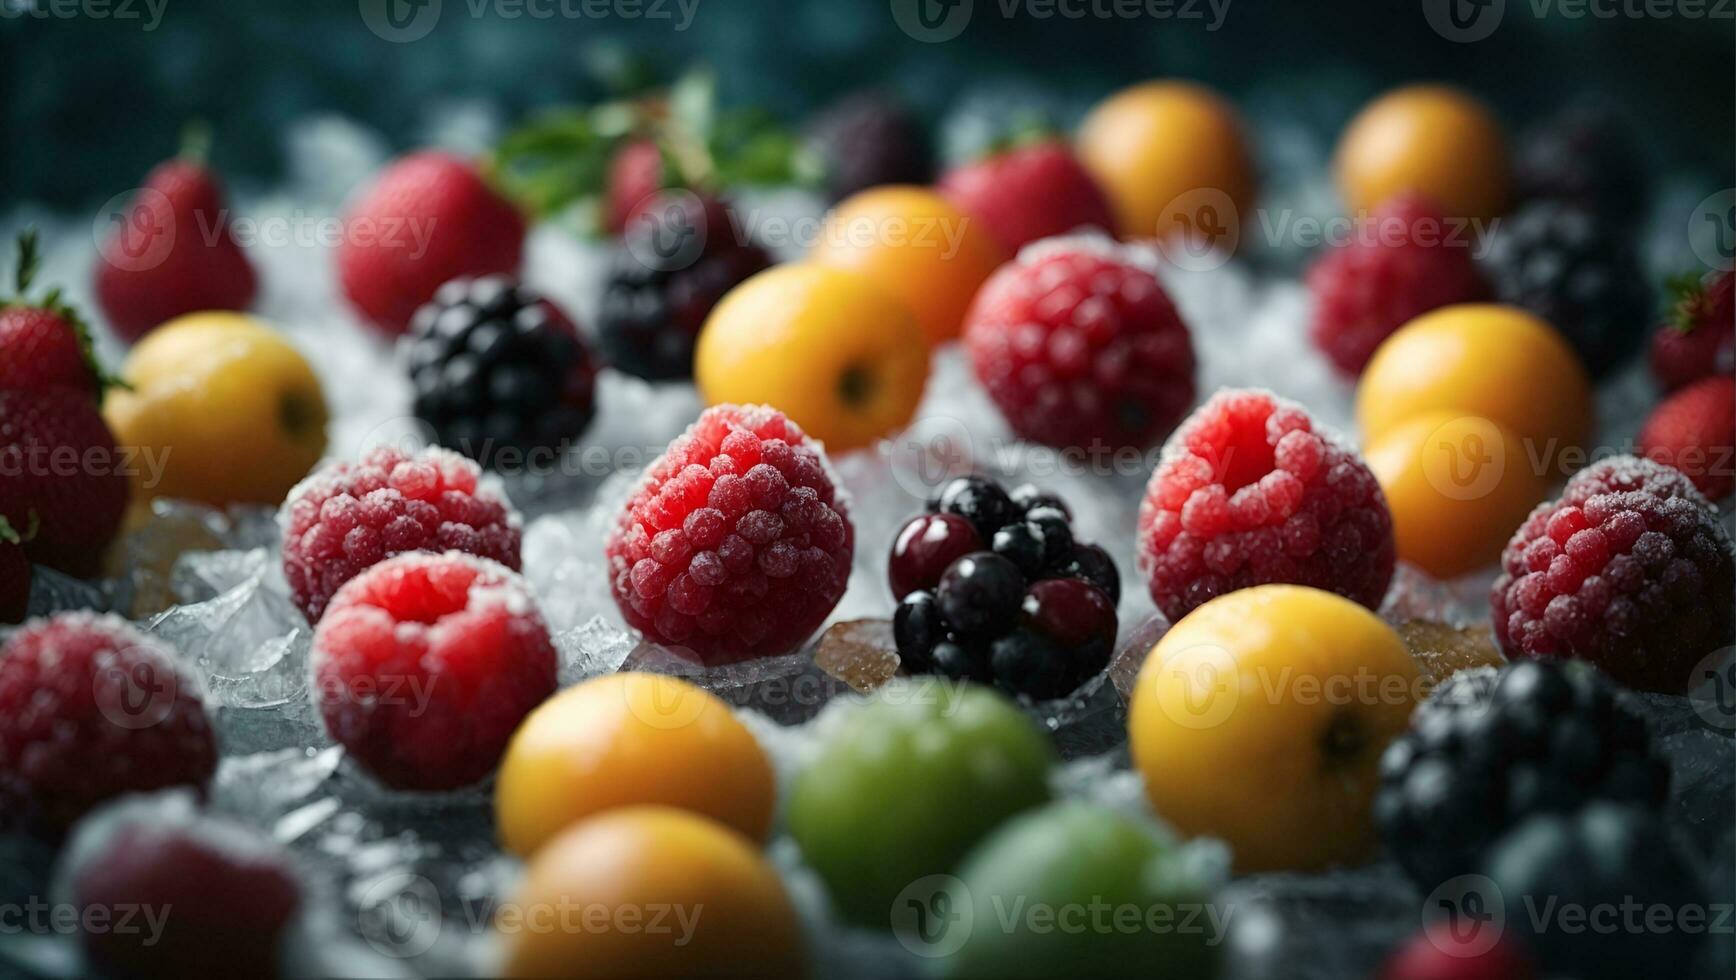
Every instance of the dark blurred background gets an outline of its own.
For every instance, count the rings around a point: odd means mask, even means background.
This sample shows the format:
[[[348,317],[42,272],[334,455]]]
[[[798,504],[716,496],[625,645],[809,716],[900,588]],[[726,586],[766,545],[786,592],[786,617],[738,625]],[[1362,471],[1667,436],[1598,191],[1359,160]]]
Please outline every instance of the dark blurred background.
[[[284,125],[309,113],[336,112],[376,129],[400,150],[423,138],[431,106],[457,99],[487,99],[509,120],[529,109],[597,98],[635,57],[665,78],[699,62],[718,70],[726,102],[764,105],[789,121],[846,90],[870,83],[896,92],[937,120],[965,93],[1047,91],[1070,113],[1125,84],[1156,76],[1184,76],[1204,81],[1238,99],[1254,118],[1300,121],[1328,142],[1363,98],[1406,80],[1449,80],[1472,88],[1516,126],[1587,91],[1615,98],[1643,123],[1655,162],[1672,172],[1691,171],[1710,191],[1732,183],[1736,29],[1722,0],[1707,0],[1701,16],[1637,17],[1625,13],[1637,0],[1594,0],[1592,8],[1619,16],[1562,16],[1567,0],[1507,0],[1499,27],[1481,42],[1456,44],[1431,29],[1422,0],[1230,0],[1220,25],[1202,0],[1195,19],[1040,18],[1002,15],[1004,0],[977,0],[969,25],[952,41],[925,44],[899,30],[889,0],[697,0],[685,30],[677,0],[564,0],[571,17],[534,17],[529,10],[562,10],[557,0],[448,0],[429,34],[397,44],[371,31],[363,14],[386,6],[377,0],[0,0],[0,213],[27,201],[54,207],[87,207],[126,187],[175,148],[186,120],[206,119],[218,135],[213,161],[237,183],[258,186],[282,173]],[[665,3],[666,18],[629,15]]]

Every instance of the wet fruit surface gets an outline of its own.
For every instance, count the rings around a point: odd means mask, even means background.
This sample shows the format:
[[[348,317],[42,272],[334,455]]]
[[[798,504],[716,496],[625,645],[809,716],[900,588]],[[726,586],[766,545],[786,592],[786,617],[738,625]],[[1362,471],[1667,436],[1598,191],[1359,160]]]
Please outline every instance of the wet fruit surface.
[[[889,688],[869,704],[837,709],[850,711],[792,786],[787,811],[789,829],[807,860],[825,881],[835,907],[851,922],[871,928],[887,928],[900,892],[924,876],[951,872],[971,846],[1004,818],[1048,799],[1047,775],[1055,756],[1044,735],[1010,701],[987,689],[945,684],[929,680]]]
[[[1387,743],[1405,728],[1416,694],[1417,667],[1397,635],[1372,612],[1342,597],[1300,586],[1268,585],[1234,592],[1205,604],[1181,620],[1156,644],[1139,675],[1129,712],[1129,746],[1155,812],[1183,833],[1212,835],[1229,842],[1238,871],[1320,868],[1367,859],[1376,839],[1369,809],[1378,781],[1378,760]]]
[[[623,673],[597,678],[561,692],[533,712],[515,734],[502,762],[495,788],[496,819],[502,844],[519,855],[530,855],[565,827],[589,815],[620,806],[651,804],[692,810],[725,824],[755,841],[763,840],[770,828],[774,803],[773,774],[763,749],[723,701],[687,682],[663,675]]]
[[[665,807],[629,806],[587,819],[562,833],[533,857],[517,890],[495,910],[494,929],[505,951],[505,975],[532,977],[681,977],[795,978],[804,974],[803,936],[798,915],[777,874],[747,837],[699,815]]]

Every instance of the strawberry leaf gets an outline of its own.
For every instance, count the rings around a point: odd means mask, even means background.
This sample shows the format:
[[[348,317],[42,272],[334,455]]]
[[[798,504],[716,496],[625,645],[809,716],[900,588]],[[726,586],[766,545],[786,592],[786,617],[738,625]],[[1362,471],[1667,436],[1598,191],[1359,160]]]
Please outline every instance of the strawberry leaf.
[[[15,529],[4,515],[0,515],[0,543],[7,543],[15,545],[20,545],[34,539],[39,527],[39,520],[35,509],[28,512],[29,520],[26,529],[21,533]]]

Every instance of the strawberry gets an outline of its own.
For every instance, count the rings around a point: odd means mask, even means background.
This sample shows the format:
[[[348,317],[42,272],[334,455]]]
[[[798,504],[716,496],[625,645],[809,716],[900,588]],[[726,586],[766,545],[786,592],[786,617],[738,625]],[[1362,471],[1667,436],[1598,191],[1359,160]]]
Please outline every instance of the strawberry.
[[[665,185],[665,175],[662,151],[654,139],[642,138],[626,143],[614,156],[607,172],[605,230],[611,234],[619,234],[625,230],[630,217],[639,206]]]
[[[1045,139],[1016,146],[946,172],[937,183],[937,189],[960,209],[982,221],[1011,254],[1029,242],[1087,227],[1113,232],[1115,223],[1105,194],[1062,141]]]
[[[35,526],[35,534],[21,544],[28,560],[80,577],[93,577],[101,566],[104,551],[118,532],[128,501],[130,483],[112,435],[88,391],[56,386],[23,391],[0,391],[0,513],[14,529]]]
[[[39,263],[38,237],[32,229],[20,235],[14,298],[0,302],[0,390],[29,389],[57,385],[84,391],[94,396],[106,379],[95,362],[89,329],[77,312],[61,300],[58,288],[34,302],[27,295]]]
[[[1676,392],[1655,409],[1642,428],[1637,441],[1640,456],[1679,468],[1710,500],[1720,500],[1729,494],[1736,483],[1736,380],[1729,376],[1703,378]]]
[[[257,273],[233,236],[221,183],[195,150],[154,167],[127,213],[111,216],[117,225],[99,254],[93,274],[96,297],[115,335],[132,342],[164,322],[186,313],[210,309],[245,310],[253,303],[257,288]]]
[[[443,284],[457,277],[516,273],[520,265],[527,223],[516,207],[486,183],[472,164],[446,152],[422,151],[401,158],[389,166],[352,206],[345,217],[345,233],[337,255],[338,271],[344,292],[356,309],[381,332],[394,336],[404,333],[413,314]]]
[[[20,624],[26,616],[30,589],[30,566],[23,549],[23,541],[31,534],[29,528],[24,532],[17,531],[4,516],[0,516],[0,624]]]
[[[1660,327],[1651,341],[1650,360],[1653,376],[1666,391],[1672,391],[1699,379],[1715,374],[1729,375],[1736,367],[1736,273],[1724,271],[1708,282],[1694,276],[1675,283],[1676,298],[1671,322]]]

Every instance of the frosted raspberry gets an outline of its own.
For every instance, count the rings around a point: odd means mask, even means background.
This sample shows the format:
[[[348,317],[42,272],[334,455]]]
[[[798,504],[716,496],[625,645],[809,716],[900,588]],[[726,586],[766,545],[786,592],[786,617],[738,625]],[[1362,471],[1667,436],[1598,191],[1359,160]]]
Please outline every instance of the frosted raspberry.
[[[56,838],[98,803],[126,794],[184,785],[204,788],[216,769],[217,747],[195,682],[177,671],[174,652],[118,618],[79,612],[29,622],[0,646],[0,829],[19,828]]]
[[[1359,375],[1381,342],[1409,320],[1439,307],[1482,299],[1489,291],[1467,245],[1454,237],[1456,230],[1427,197],[1407,193],[1389,201],[1370,216],[1352,240],[1326,253],[1309,271],[1306,279],[1315,303],[1311,338],[1341,372],[1351,376]]]
[[[127,803],[82,826],[71,848],[71,899],[80,910],[103,910],[112,917],[124,909],[167,909],[158,929],[105,929],[82,932],[87,957],[105,975],[133,978],[175,978],[218,975],[269,978],[281,976],[279,955],[285,935],[301,906],[301,889],[286,857],[270,842],[243,825],[197,816],[191,800],[179,793]]]
[[[820,626],[845,591],[854,551],[854,528],[824,456],[795,423],[769,407],[724,405],[707,409],[689,430],[672,442],[624,507],[606,544],[613,593],[627,621],[657,642],[686,647],[708,663],[725,662],[786,653],[796,648]]]
[[[516,571],[520,565],[521,532],[518,517],[494,491],[479,484],[481,470],[474,462],[446,449],[430,448],[412,456],[390,446],[369,451],[358,463],[330,462],[291,490],[278,517],[282,530],[283,569],[295,603],[312,624],[318,622],[332,596],[355,575],[385,558],[408,552],[455,550],[494,560]]]
[[[1381,603],[1394,570],[1395,554],[1391,515],[1377,481],[1358,455],[1320,433],[1302,408],[1257,390],[1221,390],[1187,419],[1165,446],[1163,459],[1149,482],[1138,519],[1139,563],[1156,604],[1172,621],[1220,594],[1265,583],[1300,584],[1338,593],[1374,609]]]
[[[1015,432],[1023,438],[1057,447],[1146,447],[1168,434],[1193,401],[1195,361],[1188,330],[1155,275],[1125,260],[1118,250],[1060,241],[1031,249],[996,272],[979,293],[966,320],[965,337],[977,375]]]
[[[500,564],[456,552],[400,555],[367,569],[340,589],[315,631],[312,658],[316,694],[328,733],[381,782],[404,790],[448,790],[473,784],[492,772],[521,720],[556,689],[557,658],[547,628],[523,580]]]
[[[1733,641],[1736,570],[1731,540],[1712,508],[1684,474],[1666,465],[1621,455],[1589,466],[1569,480],[1560,499],[1537,507],[1515,535],[1502,555],[1502,573],[1490,591],[1495,635],[1509,656],[1572,657],[1587,660],[1632,688],[1678,694],[1690,684],[1692,668],[1703,656]]]

